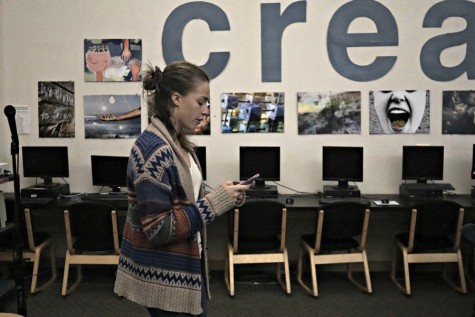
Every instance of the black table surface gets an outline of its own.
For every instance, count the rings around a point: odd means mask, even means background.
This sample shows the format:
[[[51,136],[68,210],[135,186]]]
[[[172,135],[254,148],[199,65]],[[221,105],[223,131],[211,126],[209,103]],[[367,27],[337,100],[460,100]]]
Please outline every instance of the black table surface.
[[[360,198],[368,200],[371,202],[370,207],[372,209],[406,209],[413,206],[420,201],[407,200],[397,194],[362,194]],[[316,194],[279,194],[278,197],[269,199],[275,199],[283,203],[289,209],[310,209],[325,206],[319,202],[324,197]],[[40,204],[36,205],[30,202],[26,204],[22,203],[24,207],[32,207],[61,208],[69,206],[82,200],[80,196],[74,196],[72,197],[61,197],[52,201],[47,204]],[[461,195],[444,195],[442,199],[453,201],[458,203],[465,208],[470,208],[475,207],[475,200],[468,194]],[[127,201],[121,200],[107,200],[105,202],[114,206],[118,209],[121,210],[127,209]],[[396,201],[399,204],[395,206],[381,205],[377,205],[374,201],[379,201],[385,199],[392,201]],[[4,193],[5,200],[14,200],[14,193]],[[249,197],[246,199],[257,199]],[[267,199],[269,198],[259,198],[262,199]]]

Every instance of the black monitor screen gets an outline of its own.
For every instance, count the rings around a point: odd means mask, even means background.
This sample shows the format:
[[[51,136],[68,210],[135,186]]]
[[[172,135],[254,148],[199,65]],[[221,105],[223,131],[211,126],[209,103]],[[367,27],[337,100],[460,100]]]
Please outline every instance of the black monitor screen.
[[[111,188],[112,192],[120,192],[120,187],[126,187],[126,180],[128,161],[128,157],[118,156],[109,156],[91,155],[92,182],[94,186],[107,186]]]
[[[348,181],[363,182],[363,147],[327,146],[323,146],[322,151],[322,179],[328,181],[338,181],[338,188],[348,188]]]
[[[201,167],[203,180],[206,180],[207,176],[207,172],[206,151],[206,147],[202,146],[199,146],[195,148],[195,153],[198,159],[199,163]]]
[[[425,183],[429,180],[443,180],[444,158],[444,146],[403,146],[402,165],[402,180],[417,180],[418,183]]]
[[[59,185],[57,183],[53,183],[51,178],[58,177],[63,178],[69,176],[68,148],[65,146],[22,146],[23,173],[24,177],[39,177],[44,179],[44,183],[36,185],[53,186]]]
[[[239,166],[239,174],[240,180],[245,180],[256,174],[260,174],[259,178],[255,182],[255,187],[265,187],[265,181],[280,181],[280,147],[264,146],[255,146],[253,147],[240,147]]]
[[[473,144],[473,150],[472,159],[472,163],[471,178],[474,179],[475,179],[475,144]]]

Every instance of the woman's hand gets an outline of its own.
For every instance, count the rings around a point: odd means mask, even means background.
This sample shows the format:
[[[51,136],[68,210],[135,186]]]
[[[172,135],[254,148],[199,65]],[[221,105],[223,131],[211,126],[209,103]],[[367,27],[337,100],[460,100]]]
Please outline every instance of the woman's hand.
[[[243,185],[238,183],[236,184],[231,181],[227,181],[222,184],[222,185],[227,191],[230,196],[236,200],[236,205],[239,205],[244,201],[245,197],[245,190],[249,189],[251,185]]]

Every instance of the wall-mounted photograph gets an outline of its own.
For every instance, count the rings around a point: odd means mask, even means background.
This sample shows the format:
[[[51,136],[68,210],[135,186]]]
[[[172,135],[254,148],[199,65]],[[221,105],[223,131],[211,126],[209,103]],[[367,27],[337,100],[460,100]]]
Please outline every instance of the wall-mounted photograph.
[[[103,139],[132,138],[137,138],[141,131],[141,100],[140,95],[86,95],[84,98],[84,111],[85,133],[85,138]]]
[[[430,134],[430,94],[428,90],[381,90],[379,91],[370,91],[369,96],[370,134]]]
[[[443,134],[475,134],[475,91],[466,91],[443,91],[442,131]]]
[[[141,81],[142,47],[142,43],[141,39],[84,39],[84,74],[86,82],[101,82],[105,81],[112,82],[134,82]]]
[[[297,93],[298,125],[298,131],[299,135],[325,134],[359,134],[361,131],[361,93],[356,91],[349,91],[347,92],[301,92]]]
[[[285,97],[283,92],[262,92],[244,93],[221,93],[221,129],[222,133],[284,133],[284,113]]]
[[[74,115],[75,111],[74,86],[74,82],[70,81],[66,82],[38,82],[38,107],[39,137],[44,138],[71,138],[75,137],[75,119]]]

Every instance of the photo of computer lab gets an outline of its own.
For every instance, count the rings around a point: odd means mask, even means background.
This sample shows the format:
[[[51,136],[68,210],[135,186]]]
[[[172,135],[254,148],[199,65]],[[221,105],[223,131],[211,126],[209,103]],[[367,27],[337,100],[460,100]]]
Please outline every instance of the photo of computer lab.
[[[285,95],[282,91],[278,93],[221,93],[222,133],[237,133],[241,132],[250,133],[257,133],[268,132],[266,133],[284,132],[284,115]]]
[[[474,0],[376,1],[281,0],[267,1],[167,1],[163,0],[115,1],[0,0],[0,100],[3,111],[0,122],[0,317],[233,316],[454,316],[475,316],[475,116],[473,33]]]

